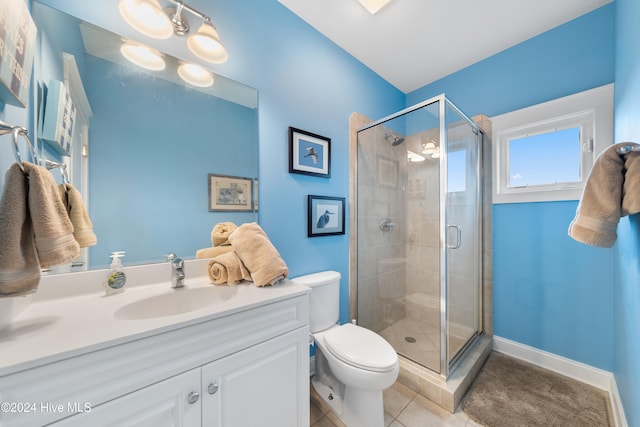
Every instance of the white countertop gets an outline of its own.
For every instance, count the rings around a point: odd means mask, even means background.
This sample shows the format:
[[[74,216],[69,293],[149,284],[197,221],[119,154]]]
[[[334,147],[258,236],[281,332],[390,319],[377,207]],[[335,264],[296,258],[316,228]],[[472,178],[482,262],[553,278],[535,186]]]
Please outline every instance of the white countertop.
[[[138,270],[134,267],[127,269],[128,282],[123,293],[106,296],[99,283],[94,283],[104,275],[105,271],[58,275],[50,279],[44,277],[31,305],[13,321],[10,328],[0,331],[0,377],[34,367],[97,350],[236,313],[247,309],[280,301],[310,292],[309,288],[284,279],[273,286],[257,287],[252,283],[233,285],[232,297],[205,308],[174,315],[135,320],[119,319],[114,315],[118,309],[127,304],[162,294],[177,292],[169,287],[170,271],[165,264],[157,266],[161,271]],[[187,263],[187,277],[184,285],[189,288],[209,288],[213,292],[231,292],[226,285],[216,286],[211,284],[207,276],[202,274],[202,262],[193,262],[191,269]],[[152,283],[145,283],[137,277],[147,277]],[[201,275],[189,276],[190,269]],[[160,276],[168,279],[163,282],[156,281]],[[132,279],[140,283],[130,285]],[[93,283],[82,283],[88,280]]]

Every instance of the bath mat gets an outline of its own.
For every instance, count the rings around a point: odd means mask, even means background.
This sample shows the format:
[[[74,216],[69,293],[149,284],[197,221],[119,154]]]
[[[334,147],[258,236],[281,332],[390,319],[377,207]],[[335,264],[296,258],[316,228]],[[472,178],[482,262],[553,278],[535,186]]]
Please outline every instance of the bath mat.
[[[493,352],[474,381],[462,404],[462,410],[474,421],[488,427],[533,427],[537,426],[580,427],[614,427],[608,397],[606,392],[569,378],[499,353]]]

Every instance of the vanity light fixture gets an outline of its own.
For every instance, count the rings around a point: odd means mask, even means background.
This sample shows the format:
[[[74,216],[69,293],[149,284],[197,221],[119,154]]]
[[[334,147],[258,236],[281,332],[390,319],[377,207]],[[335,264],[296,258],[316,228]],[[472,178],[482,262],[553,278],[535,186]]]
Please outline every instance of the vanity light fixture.
[[[123,56],[133,63],[141,67],[149,70],[158,71],[165,69],[166,65],[162,55],[156,50],[147,46],[131,41],[125,41],[120,49]]]
[[[178,0],[168,0],[177,7],[167,7],[163,11],[157,0],[120,0],[119,7],[120,12],[127,23],[140,32],[150,37],[165,39],[175,34],[181,37],[190,33],[190,25],[181,12],[187,11],[202,19],[202,23],[196,32],[188,36],[187,45],[191,52],[203,60],[212,63],[222,63],[227,61],[228,55],[226,49],[222,44],[218,33],[210,18],[206,15]],[[149,28],[157,28],[157,31],[149,31]],[[167,35],[167,26],[169,30]]]
[[[386,5],[391,1],[389,0],[358,0],[372,15],[375,14]]]
[[[194,86],[201,87],[208,87],[212,85],[214,81],[212,73],[200,66],[196,64],[190,63],[181,63],[177,70],[179,76],[186,82]]]

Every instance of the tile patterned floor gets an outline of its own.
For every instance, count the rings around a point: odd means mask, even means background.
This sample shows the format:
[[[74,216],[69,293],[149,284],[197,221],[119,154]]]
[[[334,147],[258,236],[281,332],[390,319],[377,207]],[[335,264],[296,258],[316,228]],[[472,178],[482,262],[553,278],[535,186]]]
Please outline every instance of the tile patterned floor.
[[[440,372],[440,337],[439,320],[436,318],[426,321],[420,321],[406,316],[378,333],[388,341],[399,354],[411,360],[436,372]],[[467,335],[462,337],[451,333],[449,339],[449,343],[454,353],[461,349],[468,340],[472,333],[471,329],[466,328]]]
[[[420,322],[406,316],[378,333],[389,342],[398,353],[419,364],[427,367],[435,371],[440,371],[440,337],[439,322],[437,318],[430,322]],[[407,337],[411,340],[407,342]]]
[[[459,408],[453,415],[397,381],[393,386],[384,391],[385,426],[390,427],[479,427],[479,425],[470,420]],[[343,424],[311,387],[310,427],[346,427]]]

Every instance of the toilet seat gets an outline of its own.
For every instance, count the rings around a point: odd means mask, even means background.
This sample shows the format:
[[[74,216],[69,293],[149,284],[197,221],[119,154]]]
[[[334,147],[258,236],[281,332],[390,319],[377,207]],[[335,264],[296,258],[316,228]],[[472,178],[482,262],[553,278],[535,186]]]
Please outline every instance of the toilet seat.
[[[391,345],[379,335],[367,329],[349,323],[328,330],[324,335],[324,340],[326,347],[331,353],[334,356],[343,362],[352,366],[362,369],[375,372],[387,372],[394,369],[398,360],[397,354]]]

